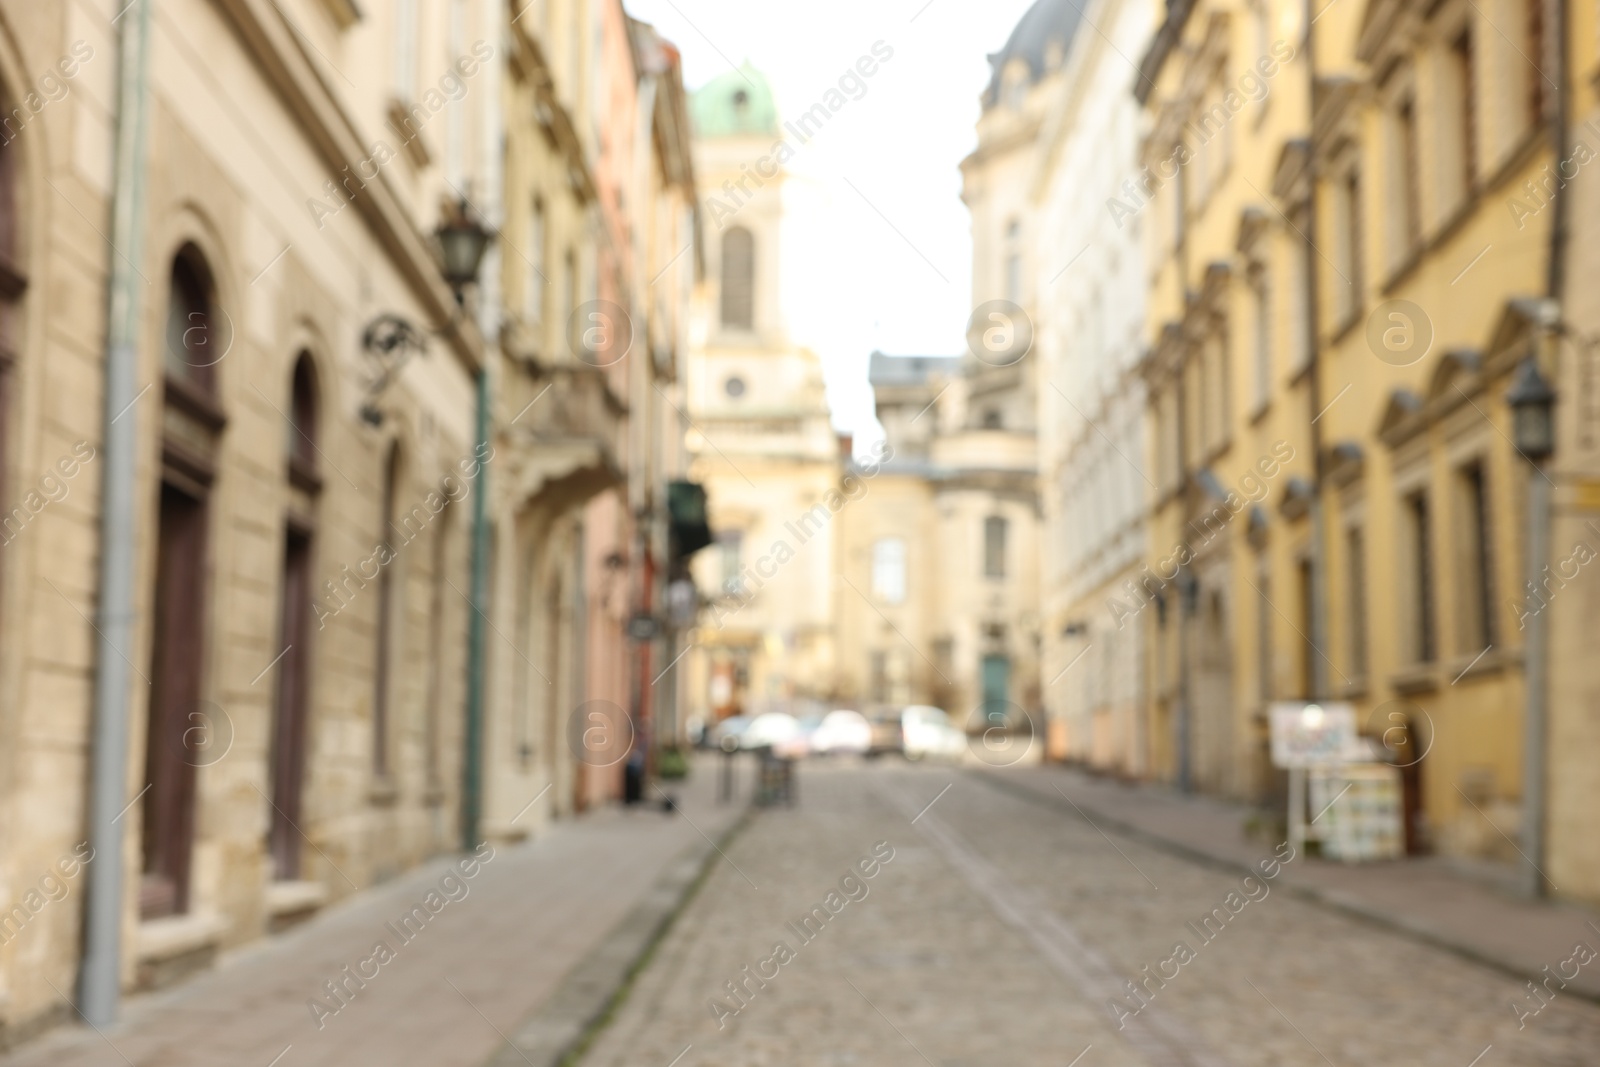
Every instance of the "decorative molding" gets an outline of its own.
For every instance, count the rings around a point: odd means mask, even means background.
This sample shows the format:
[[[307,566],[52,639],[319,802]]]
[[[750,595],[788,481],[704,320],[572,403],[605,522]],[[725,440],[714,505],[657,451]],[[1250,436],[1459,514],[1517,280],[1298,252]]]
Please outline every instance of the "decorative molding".
[[[324,7],[329,13],[340,30],[346,30],[363,19],[363,12],[356,0],[321,0]]]

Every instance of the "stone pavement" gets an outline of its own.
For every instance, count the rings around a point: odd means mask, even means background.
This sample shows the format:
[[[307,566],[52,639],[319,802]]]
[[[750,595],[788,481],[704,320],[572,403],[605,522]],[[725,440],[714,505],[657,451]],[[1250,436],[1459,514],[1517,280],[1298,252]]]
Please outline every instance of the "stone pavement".
[[[1567,903],[1523,899],[1478,872],[1470,874],[1447,859],[1432,857],[1357,865],[1309,858],[1284,874],[1284,885],[1320,902],[1405,931],[1441,947],[1529,978],[1542,978],[1542,969],[1567,958],[1578,940],[1600,949],[1600,914]],[[1071,803],[1100,826],[1144,837],[1189,856],[1241,867],[1255,864],[1267,842],[1245,836],[1249,808],[1217,799],[1186,796],[1164,787],[1126,784],[1057,766],[982,771],[1010,788],[1023,788],[1042,802],[1072,812]],[[1600,1001],[1600,966],[1581,969],[1570,990]]]
[[[119,1023],[101,1035],[81,1025],[60,1028],[0,1059],[0,1067],[296,1067],[426,1064],[430,1067],[477,1067],[497,1052],[507,1033],[562,987],[563,981],[652,892],[662,872],[706,851],[743,811],[739,806],[714,804],[715,768],[702,763],[688,783],[667,789],[679,797],[683,812],[604,810],[553,826],[536,840],[500,849],[461,890],[453,883],[446,887],[455,897],[406,942],[391,929],[449,873],[454,860],[441,858],[384,885],[342,902],[301,927],[233,953],[212,970],[169,990],[128,1000]],[[395,946],[394,956],[363,987],[343,976],[346,965],[359,969],[381,938]],[[330,980],[342,980],[353,994],[337,1013],[318,1018],[306,1004],[316,996],[337,1007],[323,985]]]
[[[1176,855],[1171,849],[1041,804],[987,775],[882,760],[877,766],[807,764],[797,809],[763,811],[727,848],[583,1060],[580,1067],[757,1067],[797,1064],[900,1067],[1192,1065],[1430,1067],[1576,1067],[1600,1062],[1600,1006],[1556,992],[1536,1015],[1520,981],[1493,969],[1282,890],[1304,859],[1288,859],[1270,881]],[[894,853],[868,880],[845,878],[882,840]],[[1274,847],[1257,845],[1251,863],[1274,860]],[[796,925],[816,908],[820,913],[804,931]]]

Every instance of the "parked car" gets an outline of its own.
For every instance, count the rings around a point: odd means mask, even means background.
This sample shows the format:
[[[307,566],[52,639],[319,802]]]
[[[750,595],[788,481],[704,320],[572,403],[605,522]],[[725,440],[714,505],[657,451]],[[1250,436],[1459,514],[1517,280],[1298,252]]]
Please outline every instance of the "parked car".
[[[845,753],[865,755],[872,746],[873,732],[871,723],[861,713],[851,710],[835,710],[824,716],[810,739],[810,751],[817,754],[834,754]]]
[[[794,759],[804,758],[813,751],[813,739],[823,720],[823,715],[810,714],[798,717],[796,735],[786,740],[777,742],[773,746],[774,753],[785,758]]]
[[[748,730],[752,720],[747,716],[738,715],[722,720],[709,730],[710,746],[727,751],[734,751],[741,747],[741,736]]]
[[[902,727],[899,709],[890,708],[872,711],[867,716],[870,729],[870,740],[866,756],[875,757],[883,754],[903,752],[903,742]]]
[[[956,761],[960,759],[967,746],[966,735],[950,723],[949,716],[941,709],[929,706],[911,706],[904,709],[900,715],[904,755],[909,760],[931,759]]]
[[[746,749],[781,746],[791,742],[800,734],[799,725],[795,717],[783,712],[769,712],[755,717],[740,738],[740,746]]]

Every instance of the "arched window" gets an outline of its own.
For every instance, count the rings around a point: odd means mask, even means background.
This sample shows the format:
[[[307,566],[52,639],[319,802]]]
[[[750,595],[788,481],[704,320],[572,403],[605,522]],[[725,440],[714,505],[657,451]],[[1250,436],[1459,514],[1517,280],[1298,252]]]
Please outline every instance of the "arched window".
[[[299,472],[310,473],[317,469],[317,386],[313,361],[309,353],[303,351],[296,361],[292,377],[290,419],[286,445],[292,474]]]
[[[315,498],[321,484],[316,469],[317,395],[314,364],[309,353],[301,352],[292,371],[286,446],[287,473],[291,489],[287,514],[281,576],[280,645],[284,650],[279,658],[271,756],[273,795],[268,840],[276,880],[300,879],[302,797],[309,724],[311,647],[314,641],[313,614],[313,547],[316,529]]]
[[[735,227],[724,233],[721,244],[721,322],[724,327],[750,330],[754,327],[755,257],[754,236],[745,227]]]
[[[192,245],[187,245],[175,256],[171,270],[164,361],[167,377],[195,387],[206,393],[213,391],[215,384],[215,366],[226,353],[227,345],[214,308],[214,287],[210,271],[200,251]]]

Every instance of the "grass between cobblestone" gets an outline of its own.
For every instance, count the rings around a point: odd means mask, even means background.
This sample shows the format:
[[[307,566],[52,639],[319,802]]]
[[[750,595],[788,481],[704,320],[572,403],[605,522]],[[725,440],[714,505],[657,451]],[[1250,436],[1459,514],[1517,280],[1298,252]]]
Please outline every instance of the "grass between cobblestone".
[[[605,1005],[584,1028],[569,1048],[558,1057],[555,1067],[576,1067],[626,1003],[639,976],[653,961],[660,947],[680,917],[699,894],[726,850],[755,819],[757,808],[749,807],[721,836],[707,852],[694,879],[659,923],[636,958],[628,968],[622,981],[607,999]]]

